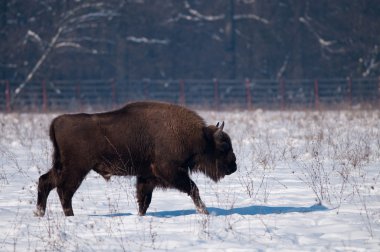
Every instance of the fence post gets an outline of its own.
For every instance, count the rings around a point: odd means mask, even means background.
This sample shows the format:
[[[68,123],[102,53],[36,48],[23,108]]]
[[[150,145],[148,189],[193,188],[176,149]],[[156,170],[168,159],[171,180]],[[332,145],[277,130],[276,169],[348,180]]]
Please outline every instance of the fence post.
[[[149,81],[147,80],[143,80],[143,84],[144,92],[145,100],[149,100],[150,99],[149,96],[150,98],[149,87],[148,88]]]
[[[218,85],[219,87],[218,79],[215,78],[213,81],[214,83],[214,106],[218,111],[220,106],[219,101],[219,89]]]
[[[79,80],[76,84],[76,98],[77,102],[76,102],[79,107],[80,111],[84,110],[83,109],[83,106],[81,96],[81,85]]]
[[[378,107],[380,107],[380,75],[378,78],[377,94]]]
[[[47,110],[47,97],[46,82],[44,79],[42,82],[42,106],[43,112],[46,112]]]
[[[348,93],[349,103],[350,109],[352,106],[352,81],[351,77],[348,77],[347,80],[348,80],[347,85],[348,83]]]
[[[245,81],[246,91],[246,95],[247,109],[251,109],[252,107],[252,103],[251,86],[251,81],[247,78]]]
[[[11,106],[10,91],[10,85],[8,80],[6,80],[5,83],[5,94],[6,106],[6,110],[8,113],[11,112]]]
[[[280,87],[281,103],[281,109],[284,110],[285,106],[285,85],[284,80],[282,77],[280,80]]]
[[[184,105],[185,105],[185,84],[184,80],[180,80],[179,83],[179,104]]]
[[[111,81],[112,97],[112,107],[113,109],[116,108],[116,88],[115,81],[113,78]]]
[[[315,109],[319,109],[319,87],[318,80],[315,80],[314,83],[314,95]]]

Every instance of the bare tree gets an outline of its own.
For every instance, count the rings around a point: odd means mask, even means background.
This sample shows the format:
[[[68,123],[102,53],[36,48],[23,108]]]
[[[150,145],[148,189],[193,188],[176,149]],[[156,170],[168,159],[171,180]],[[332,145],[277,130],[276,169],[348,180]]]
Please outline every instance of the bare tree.
[[[0,70],[2,79],[10,79],[12,83],[17,83],[16,96],[35,79],[62,79],[117,78],[122,86],[124,79],[161,78],[301,78],[358,77],[374,77],[380,74],[380,55],[379,50],[380,38],[377,34],[380,27],[380,7],[370,0],[341,2],[322,0],[318,1],[272,0],[218,0],[210,1],[188,0],[163,0],[157,1],[135,0],[97,0],[81,1],[59,0],[3,0],[0,4],[0,36],[2,40],[0,47]]]

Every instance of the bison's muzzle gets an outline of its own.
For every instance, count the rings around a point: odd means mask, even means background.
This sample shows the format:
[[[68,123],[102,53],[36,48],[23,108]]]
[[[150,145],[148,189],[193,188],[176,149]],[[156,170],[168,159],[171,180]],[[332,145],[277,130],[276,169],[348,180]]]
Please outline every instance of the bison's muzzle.
[[[232,167],[228,167],[230,168],[226,171],[226,175],[230,175],[236,171],[237,170],[237,166],[235,163]]]

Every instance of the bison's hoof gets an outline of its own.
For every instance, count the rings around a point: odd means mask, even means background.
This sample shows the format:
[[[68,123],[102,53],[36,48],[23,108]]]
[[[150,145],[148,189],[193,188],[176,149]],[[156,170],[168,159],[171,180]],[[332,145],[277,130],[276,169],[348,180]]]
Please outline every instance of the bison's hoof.
[[[37,217],[43,217],[45,215],[45,211],[42,209],[38,207],[36,210],[35,212],[34,210],[34,215]]]
[[[208,215],[209,213],[207,209],[205,208],[199,208],[201,209],[197,209],[197,212],[201,214],[205,214]]]

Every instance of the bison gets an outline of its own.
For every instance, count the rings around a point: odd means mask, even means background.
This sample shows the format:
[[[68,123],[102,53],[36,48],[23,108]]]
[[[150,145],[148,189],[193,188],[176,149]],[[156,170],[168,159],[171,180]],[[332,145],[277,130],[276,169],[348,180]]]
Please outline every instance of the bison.
[[[65,216],[73,216],[72,197],[87,174],[93,170],[108,181],[112,175],[137,177],[136,188],[140,216],[145,214],[151,201],[153,191],[156,187],[165,188],[175,188],[189,195],[193,201],[198,212],[208,214],[207,209],[201,199],[196,185],[188,175],[192,172],[201,172],[216,182],[225,176],[233,173],[237,170],[236,160],[229,135],[223,131],[224,123],[206,126],[205,122],[196,112],[177,105],[155,102],[134,102],[114,111],[92,114],[70,114],[58,116],[51,122],[49,135],[53,145],[52,168],[45,174],[40,176],[38,184],[38,194],[36,215],[41,217],[45,214],[47,199],[51,190],[56,188]]]

